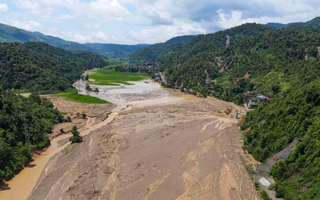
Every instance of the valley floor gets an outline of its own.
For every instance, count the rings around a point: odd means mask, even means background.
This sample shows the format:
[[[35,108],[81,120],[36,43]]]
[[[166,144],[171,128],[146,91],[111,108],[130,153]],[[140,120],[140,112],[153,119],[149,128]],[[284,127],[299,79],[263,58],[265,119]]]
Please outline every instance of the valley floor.
[[[238,120],[214,111],[215,107],[221,109],[228,107],[229,103],[213,99],[197,99],[188,95],[186,97],[180,93],[167,90],[163,90],[159,95],[134,95],[135,99],[127,95],[122,95],[121,98],[132,98],[126,104],[122,105],[122,109],[109,125],[103,126],[85,137],[83,143],[70,145],[57,154],[49,161],[36,186],[30,195],[28,200],[49,199],[140,199],[228,199],[232,200],[239,199],[259,199],[245,167],[242,163],[241,157],[246,157],[241,148],[242,144],[237,125]]]

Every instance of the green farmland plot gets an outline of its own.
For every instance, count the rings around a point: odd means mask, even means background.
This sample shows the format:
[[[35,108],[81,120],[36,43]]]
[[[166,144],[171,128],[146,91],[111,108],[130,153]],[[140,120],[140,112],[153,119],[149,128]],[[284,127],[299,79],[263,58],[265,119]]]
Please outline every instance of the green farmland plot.
[[[139,81],[144,80],[148,78],[147,74],[141,73],[120,72],[117,72],[113,70],[103,69],[99,69],[94,71],[96,72],[94,73],[89,75],[90,80],[91,79],[93,79],[96,81],[92,81],[88,82],[91,84],[100,85],[120,85],[118,84],[133,85],[130,83],[127,82],[129,81]]]
[[[71,89],[73,90],[67,91],[69,92],[59,93],[55,95],[58,96],[65,97],[66,99],[67,100],[75,102],[83,103],[98,104],[106,104],[110,103],[110,102],[94,97],[87,95],[78,94],[76,89]]]

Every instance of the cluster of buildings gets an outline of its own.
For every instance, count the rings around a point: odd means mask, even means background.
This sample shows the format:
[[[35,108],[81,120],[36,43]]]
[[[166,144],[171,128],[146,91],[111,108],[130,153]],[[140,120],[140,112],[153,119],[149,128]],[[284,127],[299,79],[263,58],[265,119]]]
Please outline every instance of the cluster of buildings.
[[[251,108],[257,106],[258,106],[258,102],[261,101],[270,101],[273,99],[262,94],[258,94],[255,98],[254,94],[253,96],[249,90],[246,94],[245,92],[244,95],[248,97],[253,97],[249,100],[248,107]]]
[[[140,65],[136,64],[124,65],[121,67],[126,70],[130,68],[134,68],[140,70],[138,69],[142,70],[146,70],[150,71],[148,70],[158,69],[159,67],[159,63],[155,62],[154,63],[146,62]]]

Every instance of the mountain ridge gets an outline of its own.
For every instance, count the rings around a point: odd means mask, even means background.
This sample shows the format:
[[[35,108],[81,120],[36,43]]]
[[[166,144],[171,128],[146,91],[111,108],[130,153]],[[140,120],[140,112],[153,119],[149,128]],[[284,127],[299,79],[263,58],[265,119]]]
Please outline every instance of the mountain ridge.
[[[316,17],[312,19],[312,20],[304,22],[293,22],[286,24],[279,23],[275,22],[270,22],[265,25],[271,26],[277,28],[287,28],[289,29],[301,27],[309,27],[320,28],[320,17]]]
[[[11,26],[4,24],[0,23],[0,42],[16,42],[23,43],[28,41],[35,42],[44,42],[56,47],[57,47],[72,51],[86,51],[95,52],[104,55],[108,57],[113,57],[124,56],[128,54],[132,53],[139,49],[150,45],[146,44],[126,45],[123,44],[101,43],[88,43],[82,44],[75,42],[64,40],[58,37],[47,35],[37,31],[34,32],[28,31]]]

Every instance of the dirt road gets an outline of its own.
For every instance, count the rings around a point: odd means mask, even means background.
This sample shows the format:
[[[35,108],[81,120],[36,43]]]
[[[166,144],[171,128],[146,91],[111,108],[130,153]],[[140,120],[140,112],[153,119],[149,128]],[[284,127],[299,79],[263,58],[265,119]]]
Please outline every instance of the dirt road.
[[[50,159],[37,184],[28,199],[32,200],[45,199],[119,199],[123,200],[146,199],[177,199],[181,200],[194,199],[222,199],[226,200],[247,199],[257,199],[255,189],[245,168],[240,159],[240,155],[245,156],[241,148],[242,144],[236,123],[239,122],[230,116],[213,112],[215,108],[223,109],[229,107],[229,103],[212,99],[197,99],[193,97],[184,98],[180,93],[166,90],[161,90],[159,97],[150,99],[147,94],[138,96],[137,101],[123,100],[124,104],[118,108],[119,114],[114,113],[115,118],[109,125],[103,124],[96,124],[96,129],[85,137],[83,143],[70,145]],[[129,98],[130,95],[116,95],[112,98]]]

